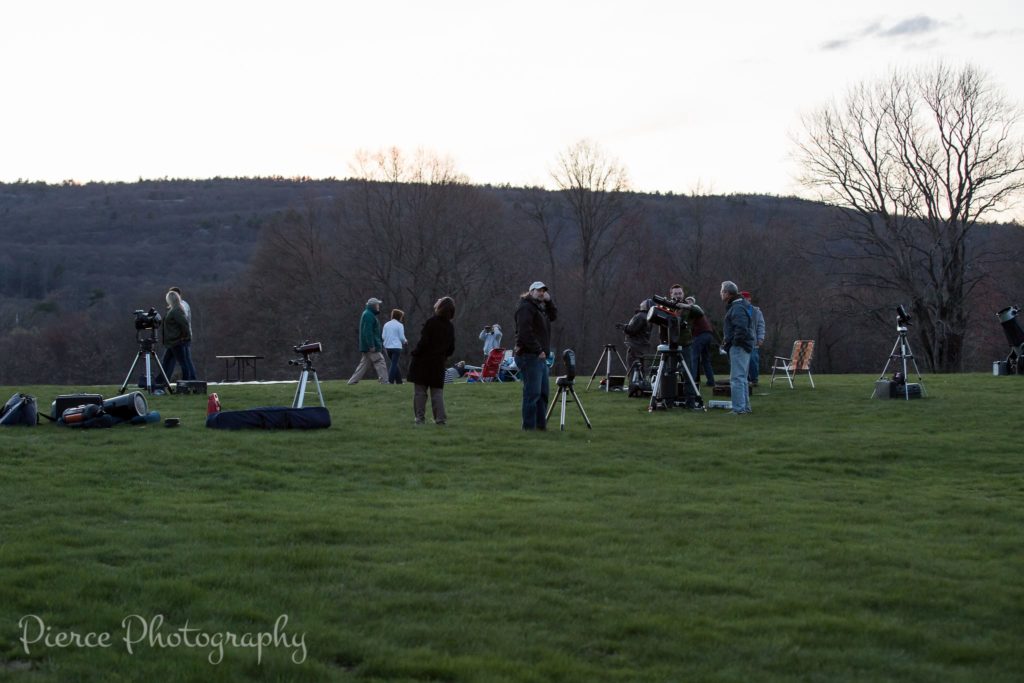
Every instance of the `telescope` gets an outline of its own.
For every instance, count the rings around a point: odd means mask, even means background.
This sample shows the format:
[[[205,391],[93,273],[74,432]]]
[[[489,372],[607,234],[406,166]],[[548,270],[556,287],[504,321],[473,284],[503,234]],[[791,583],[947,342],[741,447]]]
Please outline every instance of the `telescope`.
[[[306,341],[300,345],[293,347],[294,351],[301,354],[306,355],[313,353],[318,353],[322,352],[322,344],[319,342],[310,342]]]

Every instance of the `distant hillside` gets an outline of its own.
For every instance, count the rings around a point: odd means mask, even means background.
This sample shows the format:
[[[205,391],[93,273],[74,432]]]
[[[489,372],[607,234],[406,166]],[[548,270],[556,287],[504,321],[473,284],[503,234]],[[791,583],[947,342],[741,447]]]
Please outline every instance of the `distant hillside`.
[[[199,310],[195,356],[210,377],[219,372],[215,354],[244,352],[283,357],[289,345],[308,335],[329,340],[325,359],[336,377],[345,375],[355,352],[354,320],[368,296],[381,296],[410,313],[409,334],[415,336],[434,297],[447,292],[459,296],[457,357],[476,358],[479,326],[497,319],[508,326],[516,296],[537,277],[555,282],[563,308],[553,343],[577,347],[582,363],[595,360],[602,343],[622,341],[613,324],[626,319],[640,300],[681,281],[716,321],[722,316],[717,287],[726,278],[754,291],[769,320],[765,365],[798,337],[819,339],[818,368],[823,371],[867,370],[884,363],[889,334],[889,299],[875,318],[851,307],[844,291],[836,287],[836,261],[820,258],[835,218],[834,208],[802,199],[757,195],[701,196],[629,194],[616,236],[586,292],[579,277],[580,239],[558,193],[515,187],[394,187],[342,180],[218,179],[48,185],[40,183],[0,184],[0,355],[0,381],[110,381],[133,352],[131,310],[151,306],[162,308],[166,287],[180,285]],[[989,320],[995,309],[1024,300],[1024,275],[1012,257],[995,264],[977,292],[979,325],[969,365],[980,370],[1004,354],[1000,329]],[[1024,253],[1018,226],[987,226],[975,237],[987,251],[1009,255]],[[9,358],[27,346],[41,357]],[[542,215],[551,240],[546,245],[536,215]],[[840,242],[828,245],[834,255],[847,248]]]

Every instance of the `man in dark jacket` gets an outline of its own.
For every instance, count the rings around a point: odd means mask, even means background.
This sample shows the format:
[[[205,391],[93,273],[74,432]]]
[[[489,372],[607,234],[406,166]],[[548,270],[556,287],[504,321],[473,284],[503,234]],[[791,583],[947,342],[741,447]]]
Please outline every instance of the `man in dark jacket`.
[[[728,305],[723,324],[723,346],[728,351],[730,359],[730,387],[732,407],[732,413],[738,415],[751,413],[747,375],[749,367],[750,355],[756,344],[756,333],[754,317],[751,305],[739,293],[737,285],[730,281],[724,281],[721,286],[720,297]]]
[[[625,336],[624,341],[627,351],[627,361],[630,368],[638,361],[641,365],[641,372],[643,376],[643,358],[650,350],[650,342],[651,326],[647,319],[647,313],[649,306],[648,300],[643,300],[640,304],[632,318],[622,328]]]
[[[528,292],[522,295],[515,316],[516,327],[515,362],[521,373],[523,388],[522,411],[522,426],[523,430],[546,429],[546,415],[549,392],[549,381],[547,359],[550,350],[550,323],[557,319],[557,310],[544,283],[538,281],[531,284]]]
[[[360,320],[359,345],[361,360],[353,374],[348,381],[348,384],[355,384],[360,380],[372,365],[377,373],[380,383],[384,384],[388,383],[388,375],[383,356],[383,343],[380,323],[377,317],[381,307],[382,301],[372,296],[367,302]]]

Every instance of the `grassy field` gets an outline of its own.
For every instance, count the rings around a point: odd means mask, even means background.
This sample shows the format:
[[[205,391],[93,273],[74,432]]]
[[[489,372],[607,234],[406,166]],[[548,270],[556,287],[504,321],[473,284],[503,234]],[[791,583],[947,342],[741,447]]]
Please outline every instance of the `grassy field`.
[[[204,428],[205,396],[153,397],[151,407],[183,421],[178,429],[150,426],[79,432],[53,426],[0,429],[0,679],[16,681],[174,680],[544,681],[1019,681],[1024,670],[1024,475],[1020,445],[1024,377],[926,376],[929,398],[911,402],[870,400],[872,376],[821,376],[816,390],[760,387],[750,416],[677,411],[648,414],[644,401],[579,389],[595,428],[589,432],[573,407],[564,432],[521,433],[517,385],[454,385],[446,389],[450,424],[413,426],[410,386],[324,384],[334,426],[318,432],[215,432]],[[218,387],[225,409],[290,404],[293,385]],[[283,614],[289,619],[280,639],[259,650],[251,645],[270,633]],[[45,404],[71,387],[22,387]],[[129,651],[127,645],[158,614],[165,620]],[[85,647],[88,634],[108,633],[110,647]]]

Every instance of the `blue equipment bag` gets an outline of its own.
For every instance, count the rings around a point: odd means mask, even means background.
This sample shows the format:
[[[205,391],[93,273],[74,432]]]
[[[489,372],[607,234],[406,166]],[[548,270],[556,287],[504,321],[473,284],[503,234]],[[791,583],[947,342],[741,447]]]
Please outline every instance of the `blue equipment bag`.
[[[265,407],[246,410],[217,412],[208,415],[206,422],[207,428],[224,429],[309,429],[329,428],[331,424],[329,411],[322,406],[300,408],[282,407]]]
[[[18,393],[12,396],[0,410],[0,426],[34,426],[38,424],[37,402],[34,396]]]

